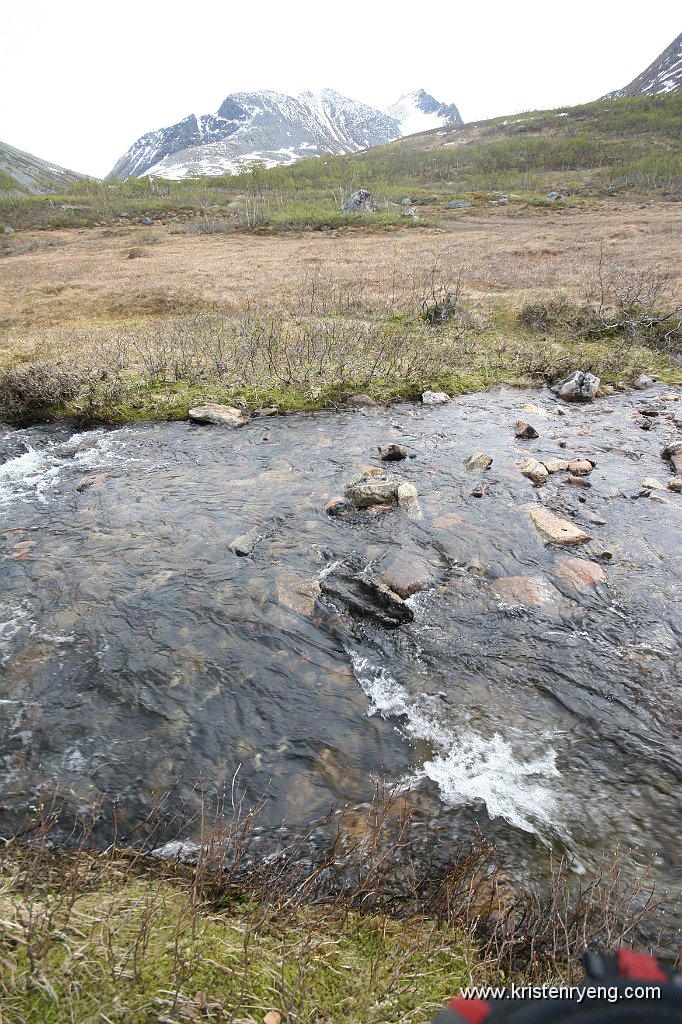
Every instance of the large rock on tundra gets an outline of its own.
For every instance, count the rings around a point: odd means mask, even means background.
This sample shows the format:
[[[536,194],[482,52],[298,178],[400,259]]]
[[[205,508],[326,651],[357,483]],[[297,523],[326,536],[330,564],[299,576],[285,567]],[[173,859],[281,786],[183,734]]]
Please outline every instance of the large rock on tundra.
[[[595,398],[600,384],[600,378],[588,372],[582,371],[576,371],[572,374],[549,389],[564,401],[573,402],[590,402]]]
[[[377,208],[376,200],[373,194],[369,191],[365,189],[360,189],[351,195],[345,202],[342,207],[342,212],[376,212]]]

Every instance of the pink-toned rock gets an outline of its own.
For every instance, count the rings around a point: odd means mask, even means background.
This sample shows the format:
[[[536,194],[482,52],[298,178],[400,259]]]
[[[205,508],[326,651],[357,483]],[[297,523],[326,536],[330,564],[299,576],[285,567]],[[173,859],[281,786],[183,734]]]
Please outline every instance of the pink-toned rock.
[[[583,459],[569,461],[567,468],[570,473],[575,476],[585,476],[590,474],[594,468],[594,464],[589,460]]]
[[[539,505],[524,506],[534,524],[540,533],[547,542],[565,546],[584,543],[590,540],[590,536],[568,521],[562,519],[549,510]]]
[[[548,472],[545,466],[537,460],[533,458],[528,458],[520,464],[521,473],[526,477],[531,480],[534,485],[539,486],[545,483],[548,477]]]
[[[568,460],[560,459],[549,459],[542,461],[549,474],[568,470],[569,465]]]
[[[383,564],[379,580],[384,585],[404,599],[433,585],[436,581],[436,574],[428,562],[410,555],[396,554]]]
[[[587,559],[572,557],[561,563],[555,571],[554,577],[559,587],[573,597],[579,597],[593,592],[598,585],[607,582],[607,573],[600,565]]]
[[[526,576],[520,575],[500,578],[491,583],[491,591],[495,599],[505,604],[527,607],[539,606],[550,603],[559,597],[557,590],[543,578],[538,576]]]

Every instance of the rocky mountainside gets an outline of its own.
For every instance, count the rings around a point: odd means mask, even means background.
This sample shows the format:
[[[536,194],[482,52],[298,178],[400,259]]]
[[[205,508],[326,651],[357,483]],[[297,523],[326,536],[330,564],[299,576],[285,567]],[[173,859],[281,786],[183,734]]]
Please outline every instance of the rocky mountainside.
[[[682,32],[656,59],[652,64],[648,67],[628,85],[621,89],[609,93],[605,98],[620,98],[650,95],[682,91]]]
[[[395,103],[388,108],[386,112],[397,120],[400,126],[400,136],[406,136],[441,127],[447,124],[463,124],[462,119],[458,109],[454,104],[448,105],[440,103],[422,89],[403,96]]]
[[[45,161],[33,155],[17,149],[0,141],[0,194],[46,194],[63,190],[78,180],[82,180],[85,176]]]
[[[120,178],[135,177],[147,174],[173,179],[195,176],[234,173],[256,161],[268,166],[288,164],[305,157],[329,153],[340,154],[351,153],[389,142],[406,134],[452,122],[462,123],[457,107],[440,104],[422,90],[404,97],[385,112],[348,98],[328,88],[318,92],[303,92],[297,98],[270,91],[230,94],[214,114],[188,116],[181,122],[145,135],[136,141],[117,163],[108,177]]]

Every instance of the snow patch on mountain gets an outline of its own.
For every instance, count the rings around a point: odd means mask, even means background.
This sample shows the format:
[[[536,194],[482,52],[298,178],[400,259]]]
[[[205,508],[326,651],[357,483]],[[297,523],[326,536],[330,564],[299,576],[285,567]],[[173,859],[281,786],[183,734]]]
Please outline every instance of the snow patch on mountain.
[[[387,109],[387,113],[396,119],[399,123],[401,137],[439,128],[449,124],[462,124],[462,119],[456,106],[441,104],[423,90],[418,90],[401,96],[399,100]]]
[[[642,73],[624,88],[607,94],[605,98],[609,99],[651,95],[658,95],[682,91],[682,32]]]

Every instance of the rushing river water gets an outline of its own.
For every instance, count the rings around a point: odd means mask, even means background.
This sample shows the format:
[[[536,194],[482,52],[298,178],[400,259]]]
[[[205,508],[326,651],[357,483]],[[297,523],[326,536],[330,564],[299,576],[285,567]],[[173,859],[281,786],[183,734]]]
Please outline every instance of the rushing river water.
[[[475,824],[524,863],[546,845],[571,852],[578,871],[621,845],[654,862],[654,874],[670,887],[679,885],[682,828],[679,653],[682,630],[682,496],[663,489],[641,496],[643,478],[656,477],[664,485],[672,473],[659,452],[678,432],[681,390],[657,387],[559,411],[550,394],[509,390],[467,396],[440,407],[405,406],[256,420],[239,430],[171,422],[75,433],[63,426],[0,431],[0,799],[7,833],[31,816],[37,793],[57,791],[76,815],[104,793],[118,796],[120,822],[132,828],[169,789],[172,801],[190,800],[197,777],[209,793],[230,791],[236,775],[249,801],[266,795],[268,821],[307,822],[336,802],[360,804],[371,796],[374,779],[409,783],[458,835]],[[319,579],[345,562],[420,574],[429,584],[410,600],[415,621],[392,631],[352,618],[319,594]],[[396,440],[417,457],[391,466],[391,472],[417,485],[423,518],[396,511],[333,519],[323,508],[365,464],[376,464],[376,445]],[[557,473],[539,490],[517,468],[528,453],[539,458],[585,456],[597,461],[587,489],[571,485]],[[546,545],[526,509],[540,502],[571,519],[594,538],[577,551]],[[236,557],[228,545],[254,526],[260,534],[250,557]],[[494,464],[480,477],[467,472],[462,462],[475,450],[490,453]],[[541,436],[532,442],[515,439],[512,423],[520,415],[535,425]],[[644,431],[633,413],[664,395],[659,414]],[[584,579],[569,560],[578,556],[603,569],[604,580]],[[483,497],[471,496],[478,481],[486,484]]]

